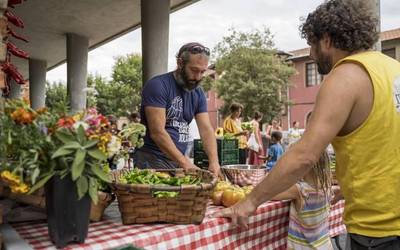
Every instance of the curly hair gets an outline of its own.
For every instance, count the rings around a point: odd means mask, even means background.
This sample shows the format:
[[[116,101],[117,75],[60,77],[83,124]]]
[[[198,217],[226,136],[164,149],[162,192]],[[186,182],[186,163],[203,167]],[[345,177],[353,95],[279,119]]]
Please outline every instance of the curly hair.
[[[379,35],[377,28],[378,19],[376,15],[372,10],[371,5],[364,0],[331,0],[318,6],[316,10],[308,15],[305,21],[300,27],[301,36],[306,39],[309,43],[315,43],[322,39],[324,34],[328,35],[331,39],[335,48],[350,52],[356,51],[362,49],[370,49],[377,42]]]

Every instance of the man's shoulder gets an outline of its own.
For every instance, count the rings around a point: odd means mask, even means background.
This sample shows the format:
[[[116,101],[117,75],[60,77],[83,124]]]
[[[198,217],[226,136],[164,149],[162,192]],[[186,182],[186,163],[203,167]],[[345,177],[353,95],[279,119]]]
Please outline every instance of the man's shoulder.
[[[171,72],[160,75],[158,75],[154,77],[147,81],[143,88],[143,93],[142,91],[143,96],[168,96],[172,93],[174,93],[173,87],[174,85],[172,72]]]
[[[147,81],[148,82],[170,82],[172,80],[173,76],[173,72],[169,72],[159,75],[154,76]]]

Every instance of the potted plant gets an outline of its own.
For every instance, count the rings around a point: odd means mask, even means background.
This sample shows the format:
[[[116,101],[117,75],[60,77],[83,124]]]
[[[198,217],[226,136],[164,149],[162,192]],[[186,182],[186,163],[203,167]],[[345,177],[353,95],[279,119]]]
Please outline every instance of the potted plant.
[[[119,149],[113,143],[119,140],[109,133],[110,127],[108,120],[94,109],[90,109],[73,116],[64,116],[60,118],[55,115],[49,114],[46,110],[40,111],[33,111],[24,101],[13,100],[6,102],[4,114],[0,119],[0,175],[3,181],[10,187],[13,192],[32,194],[45,185],[46,207],[48,218],[49,235],[57,247],[62,247],[71,241],[83,242],[87,237],[91,199],[96,205],[98,197],[99,180],[109,183],[109,177],[102,167],[109,154],[115,153]]]
[[[109,121],[94,109],[91,109],[72,116],[63,117],[58,121],[53,140],[57,148],[51,157],[54,168],[48,174],[37,183],[38,187],[42,185],[41,181],[46,182],[50,180],[46,185],[46,200],[49,230],[50,236],[57,246],[61,247],[72,241],[83,242],[87,236],[91,202],[97,204],[98,198],[99,180],[106,182],[110,182],[109,177],[102,167],[106,161],[108,156],[118,151],[118,138],[111,134]]]

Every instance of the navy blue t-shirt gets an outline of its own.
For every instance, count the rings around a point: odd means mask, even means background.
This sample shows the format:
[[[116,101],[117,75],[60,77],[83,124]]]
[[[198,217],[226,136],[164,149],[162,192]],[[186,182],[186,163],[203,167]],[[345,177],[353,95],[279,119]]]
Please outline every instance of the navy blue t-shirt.
[[[174,77],[173,72],[171,72],[157,76],[149,80],[145,85],[142,92],[141,115],[144,124],[147,128],[147,121],[144,109],[147,106],[165,108],[166,112],[166,121],[165,128],[174,142],[176,146],[183,155],[185,152],[189,138],[189,125],[195,115],[203,112],[207,112],[207,105],[206,98],[203,91],[200,87],[195,88],[194,90],[188,91],[179,86]],[[144,145],[140,150],[156,154],[161,156],[166,157],[150,137],[148,128],[144,140]]]

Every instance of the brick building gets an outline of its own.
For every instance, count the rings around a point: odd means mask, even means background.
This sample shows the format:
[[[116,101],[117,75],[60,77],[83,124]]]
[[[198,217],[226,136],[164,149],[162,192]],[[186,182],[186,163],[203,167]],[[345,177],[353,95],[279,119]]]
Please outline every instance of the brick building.
[[[300,128],[304,128],[307,117],[313,109],[315,101],[316,95],[319,89],[319,85],[323,78],[317,71],[317,66],[309,56],[310,48],[304,48],[302,49],[296,50],[289,52],[293,55],[288,59],[292,60],[294,66],[297,72],[291,79],[291,87],[289,87],[288,94],[289,98],[294,104],[288,108],[287,115],[282,117],[282,125],[284,130],[288,129],[294,121],[300,121]],[[400,61],[400,28],[392,30],[381,32],[382,53],[392,57]]]

